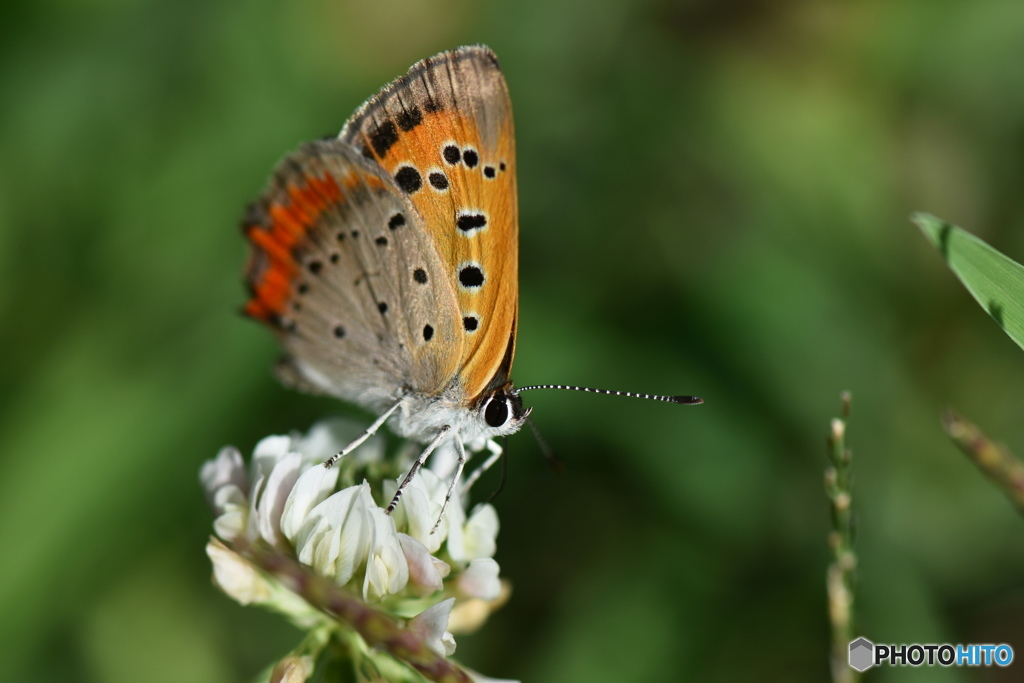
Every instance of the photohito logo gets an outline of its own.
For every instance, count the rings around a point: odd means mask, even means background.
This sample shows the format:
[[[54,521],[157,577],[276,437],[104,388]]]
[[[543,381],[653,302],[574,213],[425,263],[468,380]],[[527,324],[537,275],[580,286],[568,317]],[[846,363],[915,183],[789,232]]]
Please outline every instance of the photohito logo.
[[[853,669],[862,672],[873,666],[884,664],[892,666],[919,666],[923,665],[958,666],[995,666],[1005,667],[1012,663],[1014,654],[1011,646],[1004,644],[913,644],[905,645],[875,644],[861,636],[849,644],[849,664]]]

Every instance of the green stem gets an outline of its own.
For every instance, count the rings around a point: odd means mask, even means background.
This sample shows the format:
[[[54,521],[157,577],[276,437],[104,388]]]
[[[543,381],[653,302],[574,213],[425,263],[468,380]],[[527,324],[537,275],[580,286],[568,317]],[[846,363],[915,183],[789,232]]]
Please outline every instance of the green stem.
[[[848,649],[853,636],[852,618],[854,605],[854,572],[857,560],[853,545],[852,485],[851,468],[852,454],[845,444],[845,433],[851,405],[850,392],[842,392],[840,417],[833,419],[828,440],[828,453],[831,464],[825,471],[825,489],[831,503],[832,529],[828,538],[831,560],[826,573],[826,582],[832,642],[831,669],[834,683],[853,683],[857,678],[857,672],[848,665]]]
[[[995,443],[975,425],[950,409],[946,409],[941,416],[944,428],[954,442],[995,485],[1010,499],[1020,512],[1024,515],[1024,464],[1005,446]]]
[[[405,628],[403,622],[372,607],[346,592],[328,579],[310,572],[293,559],[258,545],[235,541],[233,549],[263,571],[277,579],[281,584],[304,599],[307,603],[352,628],[371,647],[385,652],[414,669],[429,680],[441,683],[471,683],[472,679],[462,668],[430,649],[419,636]]]

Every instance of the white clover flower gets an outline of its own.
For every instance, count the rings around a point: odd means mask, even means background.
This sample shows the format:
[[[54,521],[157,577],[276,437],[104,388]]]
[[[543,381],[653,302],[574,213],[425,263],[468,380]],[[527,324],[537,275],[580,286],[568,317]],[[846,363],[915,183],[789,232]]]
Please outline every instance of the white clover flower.
[[[408,485],[392,516],[385,512],[401,478],[382,479],[384,440],[374,435],[330,470],[319,464],[360,434],[359,427],[345,420],[318,422],[306,435],[270,436],[257,443],[248,471],[238,450],[227,446],[201,468],[200,478],[208,500],[215,513],[214,531],[227,545],[213,539],[208,546],[217,585],[241,604],[259,604],[284,613],[300,626],[326,628],[339,624],[313,606],[247,561],[245,548],[259,547],[295,560],[370,604],[398,617],[414,616],[405,627],[420,636],[427,648],[444,658],[455,651],[455,642],[447,626],[454,612],[461,632],[478,625],[508,597],[507,585],[499,579],[500,566],[493,559],[499,525],[496,511],[489,505],[478,506],[467,519],[460,496],[455,495],[435,530],[449,482],[428,469],[421,469]],[[308,651],[287,661],[290,679],[302,680],[312,674]],[[399,462],[392,472],[408,465]],[[338,489],[339,480],[351,483]]]

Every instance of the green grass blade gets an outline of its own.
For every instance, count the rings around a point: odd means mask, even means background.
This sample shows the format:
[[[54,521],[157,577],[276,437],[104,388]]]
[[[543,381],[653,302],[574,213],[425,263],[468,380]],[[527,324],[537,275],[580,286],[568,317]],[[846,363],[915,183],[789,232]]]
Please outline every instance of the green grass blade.
[[[964,230],[928,214],[916,213],[911,218],[938,250],[949,266],[972,295],[1008,335],[1024,349],[1024,267]]]

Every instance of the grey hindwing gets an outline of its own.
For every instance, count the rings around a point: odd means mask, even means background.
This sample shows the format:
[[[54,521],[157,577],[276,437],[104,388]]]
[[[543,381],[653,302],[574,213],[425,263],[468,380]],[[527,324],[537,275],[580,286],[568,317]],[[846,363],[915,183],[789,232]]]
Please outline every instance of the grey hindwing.
[[[278,329],[281,341],[288,354],[278,374],[291,384],[319,390],[379,412],[405,393],[438,393],[453,379],[448,354],[458,353],[460,316],[454,292],[414,206],[375,162],[367,160],[342,140],[328,140],[309,143],[282,161],[262,200],[263,207],[289,202],[288,186],[304,187],[306,177],[332,178],[341,190],[341,198],[320,214],[293,251],[298,272],[292,283],[292,297]]]

